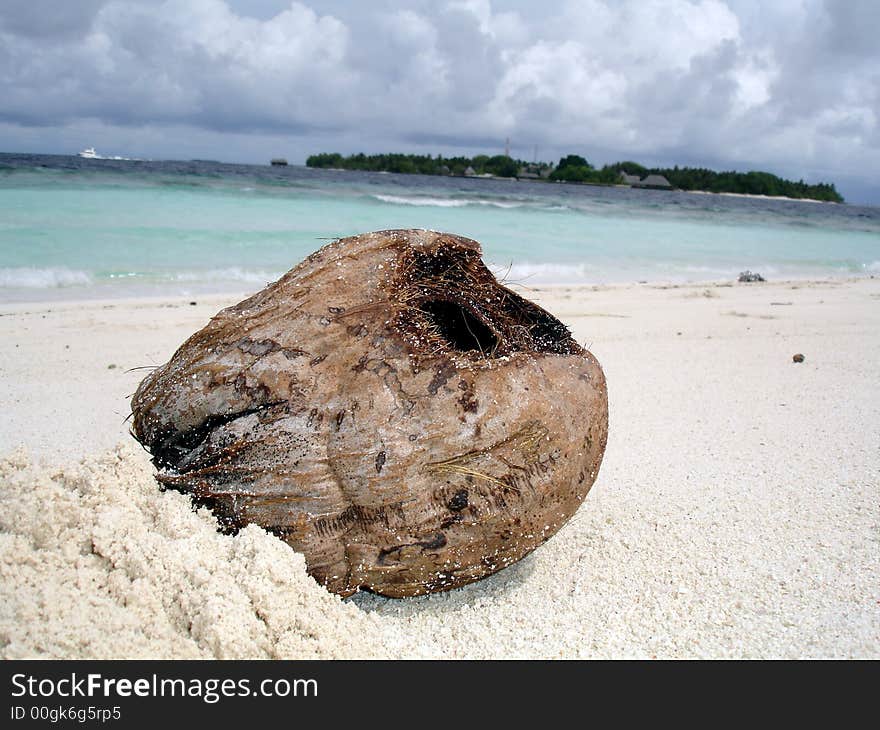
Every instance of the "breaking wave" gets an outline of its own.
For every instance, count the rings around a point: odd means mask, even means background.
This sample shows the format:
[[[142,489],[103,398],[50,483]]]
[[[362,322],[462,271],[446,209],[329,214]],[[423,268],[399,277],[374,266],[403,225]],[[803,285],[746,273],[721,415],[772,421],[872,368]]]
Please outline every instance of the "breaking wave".
[[[228,281],[254,283],[264,285],[279,278],[283,272],[260,270],[243,269],[239,267],[222,268],[205,270],[194,270],[176,273],[171,277],[174,281],[183,282],[199,282]]]
[[[510,283],[549,283],[558,284],[581,283],[595,279],[595,270],[585,264],[541,263],[523,263],[511,265],[504,265],[492,263],[490,268],[498,279]]]
[[[403,196],[380,194],[370,196],[382,202],[400,205],[438,207],[454,208],[479,205],[508,209],[522,207],[527,204],[522,202],[468,198],[441,198],[425,196]]]
[[[84,271],[70,269],[62,267],[38,268],[34,267],[10,267],[8,268],[0,268],[0,288],[46,289],[77,286],[89,286],[92,282],[92,277]]]
[[[283,272],[279,271],[257,270],[231,267],[202,270],[192,270],[172,272],[99,272],[91,274],[84,271],[59,267],[44,268],[28,267],[0,267],[0,289],[53,289],[71,287],[85,287],[112,283],[118,285],[127,282],[134,286],[145,284],[166,282],[191,283],[231,282],[264,285],[279,278]]]

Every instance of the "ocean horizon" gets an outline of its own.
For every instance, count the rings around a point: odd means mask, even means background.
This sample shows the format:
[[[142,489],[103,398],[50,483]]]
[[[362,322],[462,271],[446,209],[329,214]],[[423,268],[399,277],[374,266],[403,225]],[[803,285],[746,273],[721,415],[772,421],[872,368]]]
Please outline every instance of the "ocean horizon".
[[[742,270],[757,271],[769,280],[870,276],[880,273],[880,207],[674,191],[662,191],[543,182],[393,174],[197,161],[149,161],[0,153],[0,301],[9,302],[255,291],[286,272],[314,250],[339,237],[392,228],[423,228],[447,231],[480,241],[486,262],[500,280],[523,285],[733,281]]]

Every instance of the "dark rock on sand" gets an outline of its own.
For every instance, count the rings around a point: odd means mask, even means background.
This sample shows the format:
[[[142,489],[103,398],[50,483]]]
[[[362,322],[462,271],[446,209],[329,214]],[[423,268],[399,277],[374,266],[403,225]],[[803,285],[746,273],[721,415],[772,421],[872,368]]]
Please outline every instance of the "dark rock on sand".
[[[738,277],[738,281],[747,283],[758,282],[764,282],[766,281],[762,275],[756,272],[752,272],[749,270],[740,273]]]

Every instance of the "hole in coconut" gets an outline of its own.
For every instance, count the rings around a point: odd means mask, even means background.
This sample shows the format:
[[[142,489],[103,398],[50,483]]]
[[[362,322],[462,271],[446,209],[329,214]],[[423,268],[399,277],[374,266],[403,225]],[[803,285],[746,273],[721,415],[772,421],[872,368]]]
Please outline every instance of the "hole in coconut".
[[[439,334],[454,348],[463,352],[478,350],[486,356],[491,356],[498,347],[498,339],[491,329],[468,311],[456,303],[448,301],[428,301],[419,305],[419,309],[425,314],[432,325],[437,327]]]

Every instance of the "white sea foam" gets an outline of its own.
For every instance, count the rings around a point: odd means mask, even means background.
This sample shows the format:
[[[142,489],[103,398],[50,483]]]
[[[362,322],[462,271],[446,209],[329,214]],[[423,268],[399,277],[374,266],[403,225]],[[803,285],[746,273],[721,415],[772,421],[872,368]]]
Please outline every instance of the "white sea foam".
[[[465,200],[458,200],[424,197],[410,197],[378,194],[371,197],[383,202],[401,205],[441,207],[464,207],[469,203]]]
[[[0,288],[12,288],[45,289],[75,286],[86,286],[92,283],[92,278],[86,271],[74,270],[63,267],[38,268],[34,267],[6,267],[0,269]]]
[[[620,283],[644,280],[681,282],[704,281],[733,281],[747,266],[703,265],[694,265],[671,261],[655,260],[627,261],[604,257],[582,262],[518,262],[512,265],[493,262],[489,267],[500,281],[512,284],[534,285],[545,284],[577,284]],[[751,267],[771,279],[781,276],[798,276],[798,270],[792,266],[783,271],[773,265],[764,264]]]
[[[498,279],[511,283],[576,283],[595,280],[595,276],[586,264],[542,263],[526,263],[510,265],[491,264],[490,268]]]
[[[196,282],[229,281],[264,284],[276,280],[284,272],[274,272],[263,270],[257,270],[243,269],[239,267],[227,267],[215,269],[186,271],[175,274],[172,279],[181,282]]]
[[[404,196],[376,194],[371,197],[383,202],[400,205],[456,208],[472,205],[481,205],[508,209],[522,207],[524,203],[509,201],[488,200],[467,198],[461,199],[439,198],[423,196]]]
[[[108,278],[113,279],[127,279],[136,278],[144,276],[142,273],[136,272],[120,272],[109,274]]]
[[[657,268],[663,271],[668,271],[672,274],[677,274],[687,280],[724,280],[737,278],[739,274],[748,269],[758,272],[766,277],[776,277],[780,272],[778,267],[764,263],[743,264],[739,265],[710,265],[680,264],[676,262],[659,262]]]

